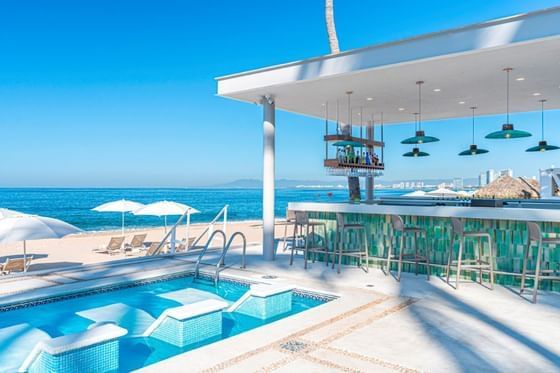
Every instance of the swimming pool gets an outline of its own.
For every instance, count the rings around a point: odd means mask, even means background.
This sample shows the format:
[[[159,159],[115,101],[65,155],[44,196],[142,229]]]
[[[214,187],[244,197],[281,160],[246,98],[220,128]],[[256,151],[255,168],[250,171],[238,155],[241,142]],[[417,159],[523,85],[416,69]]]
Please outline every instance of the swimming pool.
[[[142,336],[143,332],[167,309],[191,303],[201,299],[218,299],[232,304],[244,295],[250,287],[251,283],[225,278],[215,288],[212,282],[199,279],[194,280],[191,272],[166,277],[123,284],[21,304],[0,308],[0,371],[13,371],[18,369],[34,347],[41,338],[56,337],[84,331],[97,322],[113,322],[127,330],[128,334],[119,341],[119,355],[120,371],[128,371],[146,366],[173,356],[244,332],[320,305],[332,299],[331,296],[294,290],[291,311],[264,320],[236,312],[223,312],[222,331],[220,336],[183,347],[179,347],[155,338]]]

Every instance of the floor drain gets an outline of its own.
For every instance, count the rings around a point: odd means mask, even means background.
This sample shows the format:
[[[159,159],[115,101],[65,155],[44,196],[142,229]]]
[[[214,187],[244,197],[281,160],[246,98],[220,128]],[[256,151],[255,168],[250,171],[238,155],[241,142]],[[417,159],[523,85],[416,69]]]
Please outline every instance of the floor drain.
[[[300,341],[294,340],[292,340],[287,342],[280,345],[281,348],[290,352],[299,352],[307,348],[307,344]]]
[[[375,286],[372,284],[366,284],[365,286],[371,288]]]
[[[279,276],[271,275],[265,275],[261,277],[264,279],[277,279],[278,277]]]

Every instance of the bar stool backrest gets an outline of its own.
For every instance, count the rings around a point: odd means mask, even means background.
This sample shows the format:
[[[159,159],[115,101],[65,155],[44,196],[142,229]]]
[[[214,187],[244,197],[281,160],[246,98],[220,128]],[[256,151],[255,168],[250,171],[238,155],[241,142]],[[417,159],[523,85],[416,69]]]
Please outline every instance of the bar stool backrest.
[[[533,241],[537,241],[541,240],[542,236],[542,233],[540,228],[539,225],[533,222],[527,222],[529,238],[529,240]]]
[[[307,213],[302,211],[297,211],[296,210],[295,215],[296,224],[301,225],[307,225],[309,221]]]
[[[404,231],[404,222],[402,218],[398,215],[391,215],[391,219],[392,227],[394,231],[398,231],[400,232]]]
[[[294,220],[295,218],[295,212],[294,210],[286,209],[286,220]]]
[[[341,213],[336,213],[337,228],[338,227],[343,227],[345,224],[344,215]]]
[[[464,232],[464,226],[460,219],[453,217],[451,217],[451,219],[453,231],[454,234],[462,235]]]

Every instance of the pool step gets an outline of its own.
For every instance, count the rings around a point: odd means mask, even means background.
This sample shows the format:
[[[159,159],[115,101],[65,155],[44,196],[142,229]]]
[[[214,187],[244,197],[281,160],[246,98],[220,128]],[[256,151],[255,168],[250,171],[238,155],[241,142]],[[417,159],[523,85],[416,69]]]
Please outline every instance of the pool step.
[[[227,309],[227,312],[235,312],[247,315],[261,319],[268,319],[291,311],[292,307],[292,294],[293,286],[285,285],[281,285],[255,284],[237,301]]]
[[[101,372],[116,371],[119,367],[119,338],[127,334],[127,330],[111,323],[106,323],[81,332],[62,336],[41,341],[36,345],[20,367],[18,372],[57,372],[61,373],[81,371]]]
[[[222,311],[229,306],[227,303],[216,299],[208,299],[186,305],[172,308],[165,310],[144,333],[143,336],[155,338],[179,347],[183,347],[189,345],[201,342],[214,337],[222,335]]]

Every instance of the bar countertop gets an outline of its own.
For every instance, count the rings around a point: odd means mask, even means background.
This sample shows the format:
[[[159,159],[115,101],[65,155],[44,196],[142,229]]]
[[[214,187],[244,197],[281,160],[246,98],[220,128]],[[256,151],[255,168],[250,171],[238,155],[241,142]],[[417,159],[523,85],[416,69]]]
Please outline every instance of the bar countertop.
[[[404,205],[371,204],[335,203],[301,202],[289,202],[288,209],[297,211],[342,213],[361,214],[384,215],[422,216],[444,218],[454,217],[458,218],[477,219],[521,221],[550,222],[560,223],[560,209],[534,208],[496,207],[445,206],[426,206]]]

